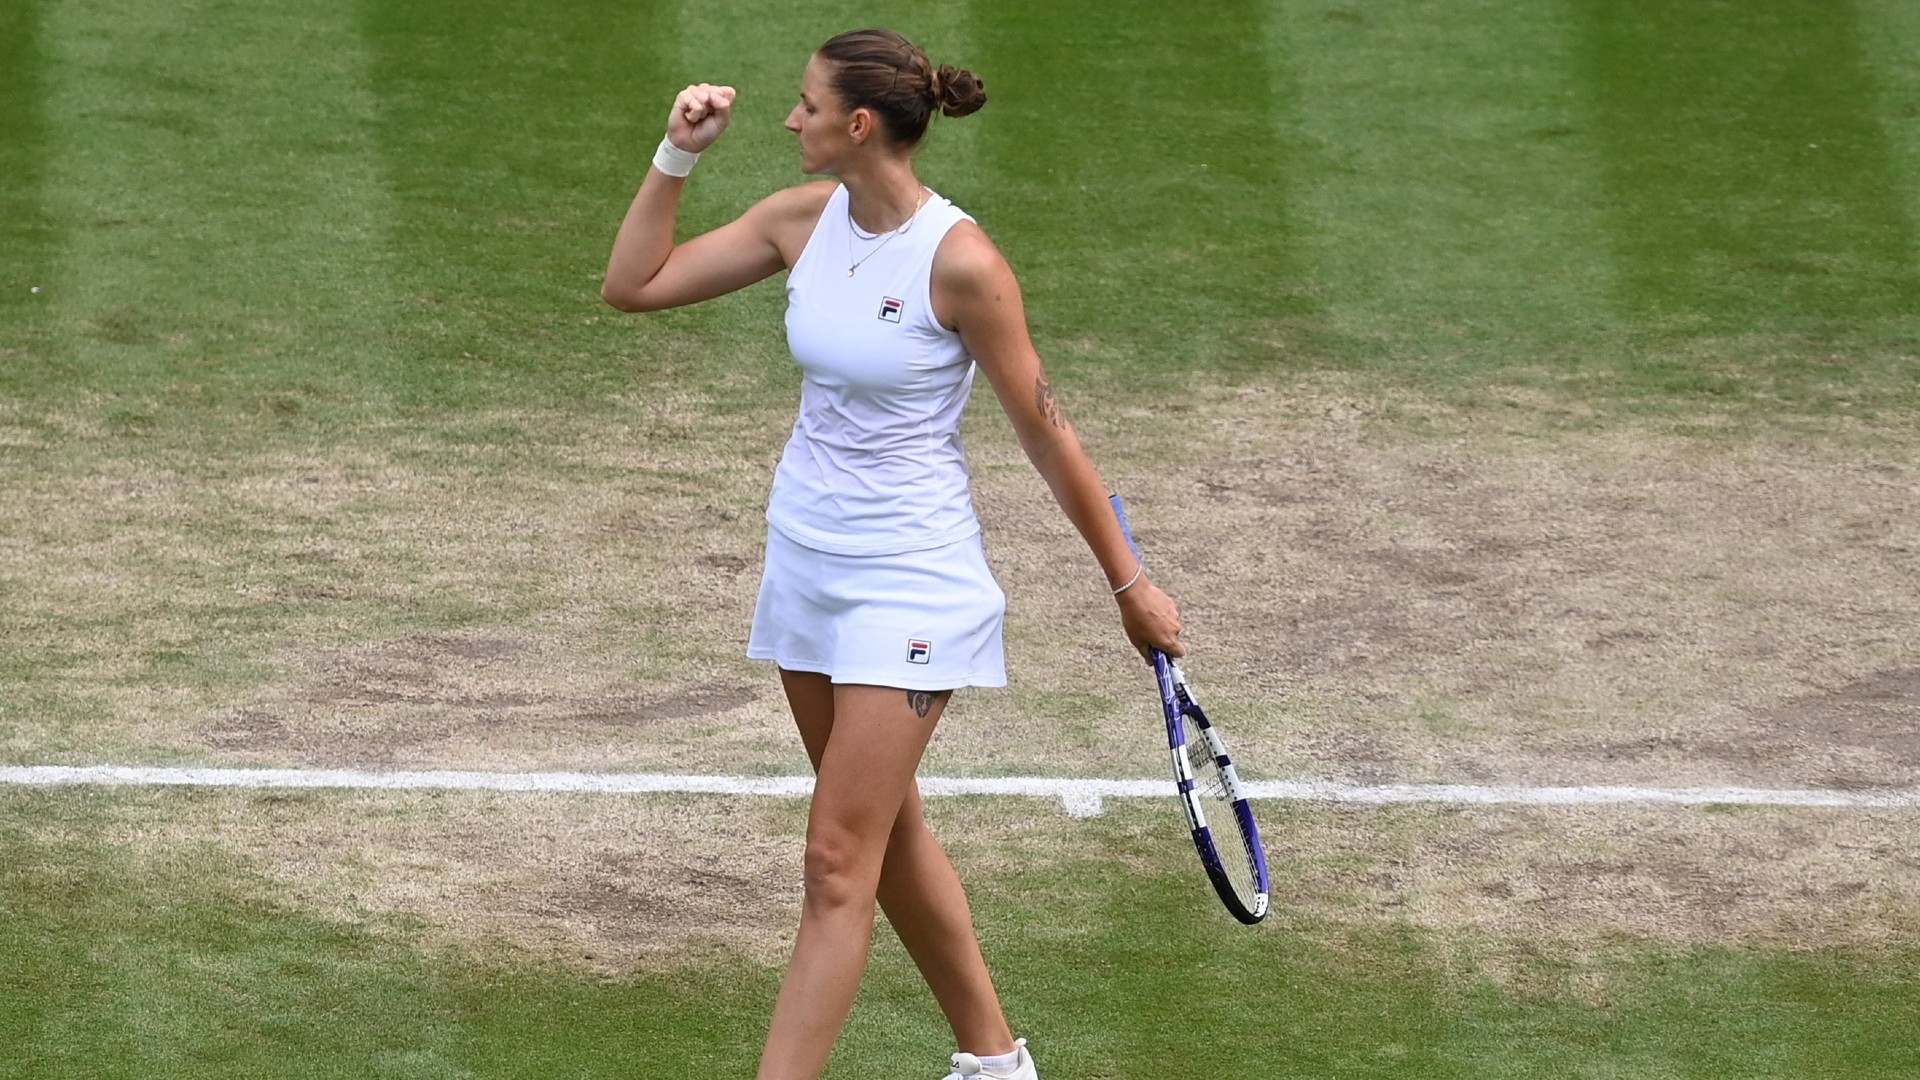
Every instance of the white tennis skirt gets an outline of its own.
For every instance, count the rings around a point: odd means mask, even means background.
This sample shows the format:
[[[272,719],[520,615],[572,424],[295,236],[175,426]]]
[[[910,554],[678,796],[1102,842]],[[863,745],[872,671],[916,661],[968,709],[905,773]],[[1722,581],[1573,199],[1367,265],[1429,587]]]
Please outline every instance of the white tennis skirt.
[[[775,661],[783,669],[827,674],[833,682],[936,691],[966,686],[1005,686],[1002,634],[1006,598],[987,567],[979,534],[938,548],[890,555],[856,556],[827,553],[806,547],[769,527],[765,565],[747,650],[749,658]]]

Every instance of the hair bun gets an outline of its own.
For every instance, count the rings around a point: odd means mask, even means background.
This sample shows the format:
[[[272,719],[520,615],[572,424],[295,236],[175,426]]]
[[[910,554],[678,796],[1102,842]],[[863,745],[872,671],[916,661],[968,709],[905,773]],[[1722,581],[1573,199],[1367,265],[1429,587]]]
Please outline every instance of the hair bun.
[[[932,87],[937,104],[944,115],[951,117],[967,116],[979,110],[988,101],[982,80],[972,72],[941,64],[933,74]]]

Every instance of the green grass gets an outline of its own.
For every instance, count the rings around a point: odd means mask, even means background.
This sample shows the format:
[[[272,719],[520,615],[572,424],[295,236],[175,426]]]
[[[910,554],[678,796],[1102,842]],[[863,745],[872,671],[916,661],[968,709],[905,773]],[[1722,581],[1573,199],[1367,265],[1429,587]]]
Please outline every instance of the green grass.
[[[1075,7],[983,3],[923,10],[905,26],[987,76],[994,103],[978,117],[937,127],[926,172],[981,217],[1023,273],[1039,340],[1069,386],[1129,386],[1193,371],[1281,381],[1328,366],[1468,402],[1490,385],[1531,385],[1626,410],[1907,411],[1915,404],[1914,104],[1898,70],[1862,40],[1915,30],[1896,7],[1787,0],[1679,6],[1616,0],[1551,7],[1407,2],[1352,10],[1290,2],[1227,5],[1198,20],[1163,5],[1128,4],[1091,19]],[[245,6],[200,0],[174,7],[104,3],[15,5],[5,81],[9,212],[0,223],[8,260],[1,388],[26,402],[86,410],[126,440],[234,424],[302,435],[346,418],[435,425],[450,411],[536,401],[589,410],[665,376],[764,402],[786,390],[774,287],[653,320],[615,320],[594,297],[604,247],[641,168],[664,95],[691,77],[727,77],[743,87],[741,120],[689,194],[687,228],[713,226],[795,173],[783,116],[808,41],[890,11],[854,3],[791,15],[776,4],[697,14],[648,5],[550,5],[488,0],[456,20],[397,4]]]
[[[1165,808],[1133,806],[1081,827],[1084,844],[1059,861],[1014,872],[970,867],[980,926],[1017,1028],[1031,1036],[1051,1076],[1127,1078],[1196,1072],[1226,1080],[1261,1077],[1886,1078],[1920,1069],[1920,1050],[1908,1036],[1920,954],[1667,947],[1621,942],[1575,958],[1543,946],[1496,984],[1426,934],[1399,929],[1351,930],[1304,918],[1248,931],[1207,905],[1203,886],[1143,821]],[[676,1074],[741,1077],[751,1072],[778,973],[719,955],[635,979],[600,979],[502,956],[480,959],[412,950],[404,921],[329,922],[302,913],[278,887],[212,846],[135,854],[100,835],[122,795],[6,794],[6,828],[0,839],[0,1028],[11,1077],[67,1077],[584,1077]],[[883,930],[871,975],[829,1076],[934,1075],[950,1036],[903,953]],[[150,811],[171,801],[251,795],[135,795]]]
[[[56,242],[53,218],[44,205],[44,169],[49,147],[43,107],[45,58],[39,34],[39,3],[25,2],[9,5],[0,15],[0,101],[7,105],[0,117],[0,166],[8,180],[0,189],[0,218],[8,241],[0,250],[0,309],[7,313],[9,324],[28,314],[32,289],[43,283],[36,276]],[[33,328],[22,326],[14,333],[31,333]]]
[[[986,75],[994,113],[982,112],[984,166],[965,196],[1023,274],[1036,335],[1057,350],[1049,359],[1069,377],[1084,381],[1137,379],[1143,372],[1207,370],[1240,378],[1279,367],[1268,328],[1290,325],[1314,312],[1313,283],[1300,256],[1290,194],[1302,173],[1289,165],[1283,45],[1269,49],[1255,3],[1216,4],[1203,19],[1177,6],[1142,1],[1108,5],[1096,19],[1075,6],[990,3],[974,5],[975,43],[966,60]]]
[[[1857,4],[1809,5],[1785,0],[1676,6],[1635,0],[1603,0],[1581,5],[1579,71],[1590,95],[1604,161],[1607,229],[1619,260],[1622,298],[1659,330],[1830,335],[1856,321],[1874,322],[1902,312],[1920,292],[1913,226],[1906,213],[1902,176],[1874,109],[1876,82],[1864,54]]]

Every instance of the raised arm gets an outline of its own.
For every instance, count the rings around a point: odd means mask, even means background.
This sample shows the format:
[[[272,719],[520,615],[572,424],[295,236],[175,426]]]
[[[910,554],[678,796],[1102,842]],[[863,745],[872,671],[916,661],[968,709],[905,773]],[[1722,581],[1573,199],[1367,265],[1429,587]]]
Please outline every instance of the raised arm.
[[[786,267],[796,228],[809,230],[832,185],[808,185],[774,193],[728,224],[677,246],[674,241],[677,207],[688,178],[661,170],[662,163],[673,169],[676,155],[688,166],[686,158],[710,147],[730,122],[735,92],[729,87],[701,84],[687,87],[676,98],[669,117],[666,143],[639,189],[615,238],[602,290],[605,301],[622,312],[652,311],[695,303],[735,291],[766,278]]]
[[[976,225],[961,221],[940,244],[932,272],[935,313],[956,331],[993,387],[1027,456],[1093,553],[1116,596],[1125,633],[1143,656],[1150,645],[1176,657],[1183,655],[1178,612],[1172,600],[1152,582],[1133,555],[1109,503],[1105,486],[1062,410],[1030,338],[1019,284],[1004,257]]]

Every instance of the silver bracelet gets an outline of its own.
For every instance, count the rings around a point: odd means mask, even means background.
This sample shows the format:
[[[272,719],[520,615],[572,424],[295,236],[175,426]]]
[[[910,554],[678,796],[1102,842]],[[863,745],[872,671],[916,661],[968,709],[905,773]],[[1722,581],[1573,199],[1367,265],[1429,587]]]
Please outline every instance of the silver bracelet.
[[[700,156],[698,152],[686,151],[672,144],[664,135],[651,165],[665,175],[682,179],[689,174]]]
[[[1112,590],[1112,595],[1116,597],[1130,588],[1138,581],[1144,569],[1144,563],[1138,563],[1135,574],[1123,585]]]

